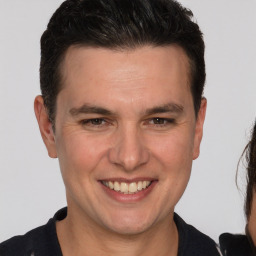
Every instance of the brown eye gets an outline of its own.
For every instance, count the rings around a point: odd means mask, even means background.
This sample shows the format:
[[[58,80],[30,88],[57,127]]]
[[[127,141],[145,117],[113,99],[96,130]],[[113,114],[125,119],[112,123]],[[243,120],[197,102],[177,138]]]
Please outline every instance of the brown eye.
[[[155,117],[157,118],[153,118],[148,121],[148,124],[158,127],[164,127],[175,123],[175,120],[171,118],[163,118]]]
[[[92,119],[84,120],[81,122],[83,125],[96,126],[100,126],[105,124],[107,122],[103,119],[99,118],[94,118],[96,119]]]
[[[154,118],[153,121],[153,123],[157,125],[158,124],[162,125],[166,123],[166,119],[162,118]]]
[[[103,119],[91,119],[90,122],[92,125],[102,125],[104,121]]]

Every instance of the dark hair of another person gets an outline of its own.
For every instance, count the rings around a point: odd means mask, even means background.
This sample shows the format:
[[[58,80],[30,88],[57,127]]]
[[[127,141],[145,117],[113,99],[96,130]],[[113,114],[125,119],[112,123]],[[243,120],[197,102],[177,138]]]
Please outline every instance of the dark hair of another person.
[[[246,150],[247,170],[247,186],[246,193],[245,208],[245,212],[247,219],[249,218],[251,211],[253,196],[253,195],[256,190],[256,121],[252,132],[251,140],[246,147],[245,152]]]
[[[55,114],[56,110],[56,98],[62,87],[61,65],[64,59],[67,49],[71,46],[100,47],[118,50],[132,50],[146,45],[155,46],[162,46],[177,45],[183,48],[188,57],[190,66],[189,75],[191,91],[193,98],[195,112],[196,116],[199,110],[204,87],[205,80],[204,43],[202,34],[198,26],[193,20],[193,13],[189,10],[183,7],[177,2],[173,0],[68,0],[63,2],[53,15],[49,22],[46,30],[41,37],[41,51],[40,78],[41,90],[45,106],[48,112],[49,118],[54,127]]]

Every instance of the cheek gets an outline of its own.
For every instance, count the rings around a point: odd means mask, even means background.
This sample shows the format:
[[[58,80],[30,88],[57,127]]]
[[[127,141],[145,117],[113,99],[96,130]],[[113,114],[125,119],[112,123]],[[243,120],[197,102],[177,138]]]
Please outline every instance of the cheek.
[[[190,135],[186,136],[176,133],[172,136],[168,136],[168,137],[156,140],[152,144],[152,157],[155,165],[154,167],[160,170],[160,178],[159,182],[161,182],[161,190],[159,191],[164,199],[161,203],[167,206],[174,207],[177,203],[181,197],[185,190],[189,180],[191,172],[193,152],[193,140]],[[167,210],[170,211],[170,208]]]
[[[86,176],[92,172],[100,162],[106,150],[104,145],[107,145],[99,139],[93,139],[93,140],[84,134],[74,134],[76,133],[65,136],[64,134],[57,144],[57,151],[61,169],[62,173],[68,175],[76,175],[81,177],[82,175]]]
[[[154,142],[152,145],[154,145],[152,155],[155,160],[160,165],[162,180],[161,178],[163,191],[165,191],[167,198],[173,198],[170,200],[176,201],[180,198],[184,191],[186,187],[190,177],[192,164],[193,154],[193,136],[188,133],[173,133],[172,135],[160,140]]]
[[[178,165],[180,166],[187,165],[187,164],[191,165],[192,160],[193,156],[193,136],[190,134],[183,132],[173,132],[173,133],[166,136],[160,137],[157,139],[150,138],[151,142],[150,141],[151,147],[151,151],[156,158],[163,164],[167,167]]]

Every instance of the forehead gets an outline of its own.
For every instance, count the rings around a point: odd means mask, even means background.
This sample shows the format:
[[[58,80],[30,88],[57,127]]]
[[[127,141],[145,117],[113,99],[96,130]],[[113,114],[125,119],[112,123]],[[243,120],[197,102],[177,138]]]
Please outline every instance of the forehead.
[[[98,103],[97,100],[102,101],[104,96],[106,102],[117,98],[121,101],[128,100],[132,100],[137,101],[141,99],[146,103],[152,101],[152,98],[159,98],[159,102],[155,101],[155,105],[159,105],[163,103],[169,103],[166,95],[176,95],[178,100],[182,98],[186,94],[191,94],[190,89],[189,61],[187,56],[181,47],[173,45],[174,46],[158,47],[146,46],[131,50],[115,50],[102,48],[84,47],[70,47],[67,52],[63,61],[61,70],[63,85],[62,91],[66,92],[73,101],[84,101],[89,99]]]
[[[113,49],[79,46],[73,46],[69,47],[65,55],[61,68],[61,72],[65,82],[66,79],[72,79],[81,71],[86,71],[87,76],[88,75],[92,74],[92,71],[104,75],[106,79],[114,79],[122,78],[125,72],[128,77],[131,75],[150,73],[154,75],[158,74],[165,77],[171,70],[173,73],[178,70],[184,73],[184,78],[186,78],[189,84],[190,68],[188,57],[182,48],[176,45],[172,45],[170,46],[161,47],[145,46],[133,49]]]

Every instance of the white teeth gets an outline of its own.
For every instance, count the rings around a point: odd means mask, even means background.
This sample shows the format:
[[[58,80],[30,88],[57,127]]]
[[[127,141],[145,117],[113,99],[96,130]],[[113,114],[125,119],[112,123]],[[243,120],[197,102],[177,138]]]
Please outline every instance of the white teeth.
[[[137,187],[138,191],[142,190],[142,182],[140,181],[139,180],[138,185]]]
[[[116,191],[120,191],[120,186],[118,182],[114,182],[114,190]]]
[[[110,181],[109,183],[109,187],[110,189],[114,189],[114,185],[113,182]]]
[[[122,182],[120,187],[120,191],[123,193],[128,193],[128,184],[123,182]]]
[[[134,181],[133,183],[130,183],[129,186],[129,193],[134,193],[138,190],[137,185]]]
[[[129,183],[123,182],[120,183],[116,181],[103,181],[102,184],[109,188],[118,192],[120,191],[122,193],[127,194],[131,194],[136,193],[144,189],[145,189],[150,186],[151,182],[149,181],[142,181]]]

